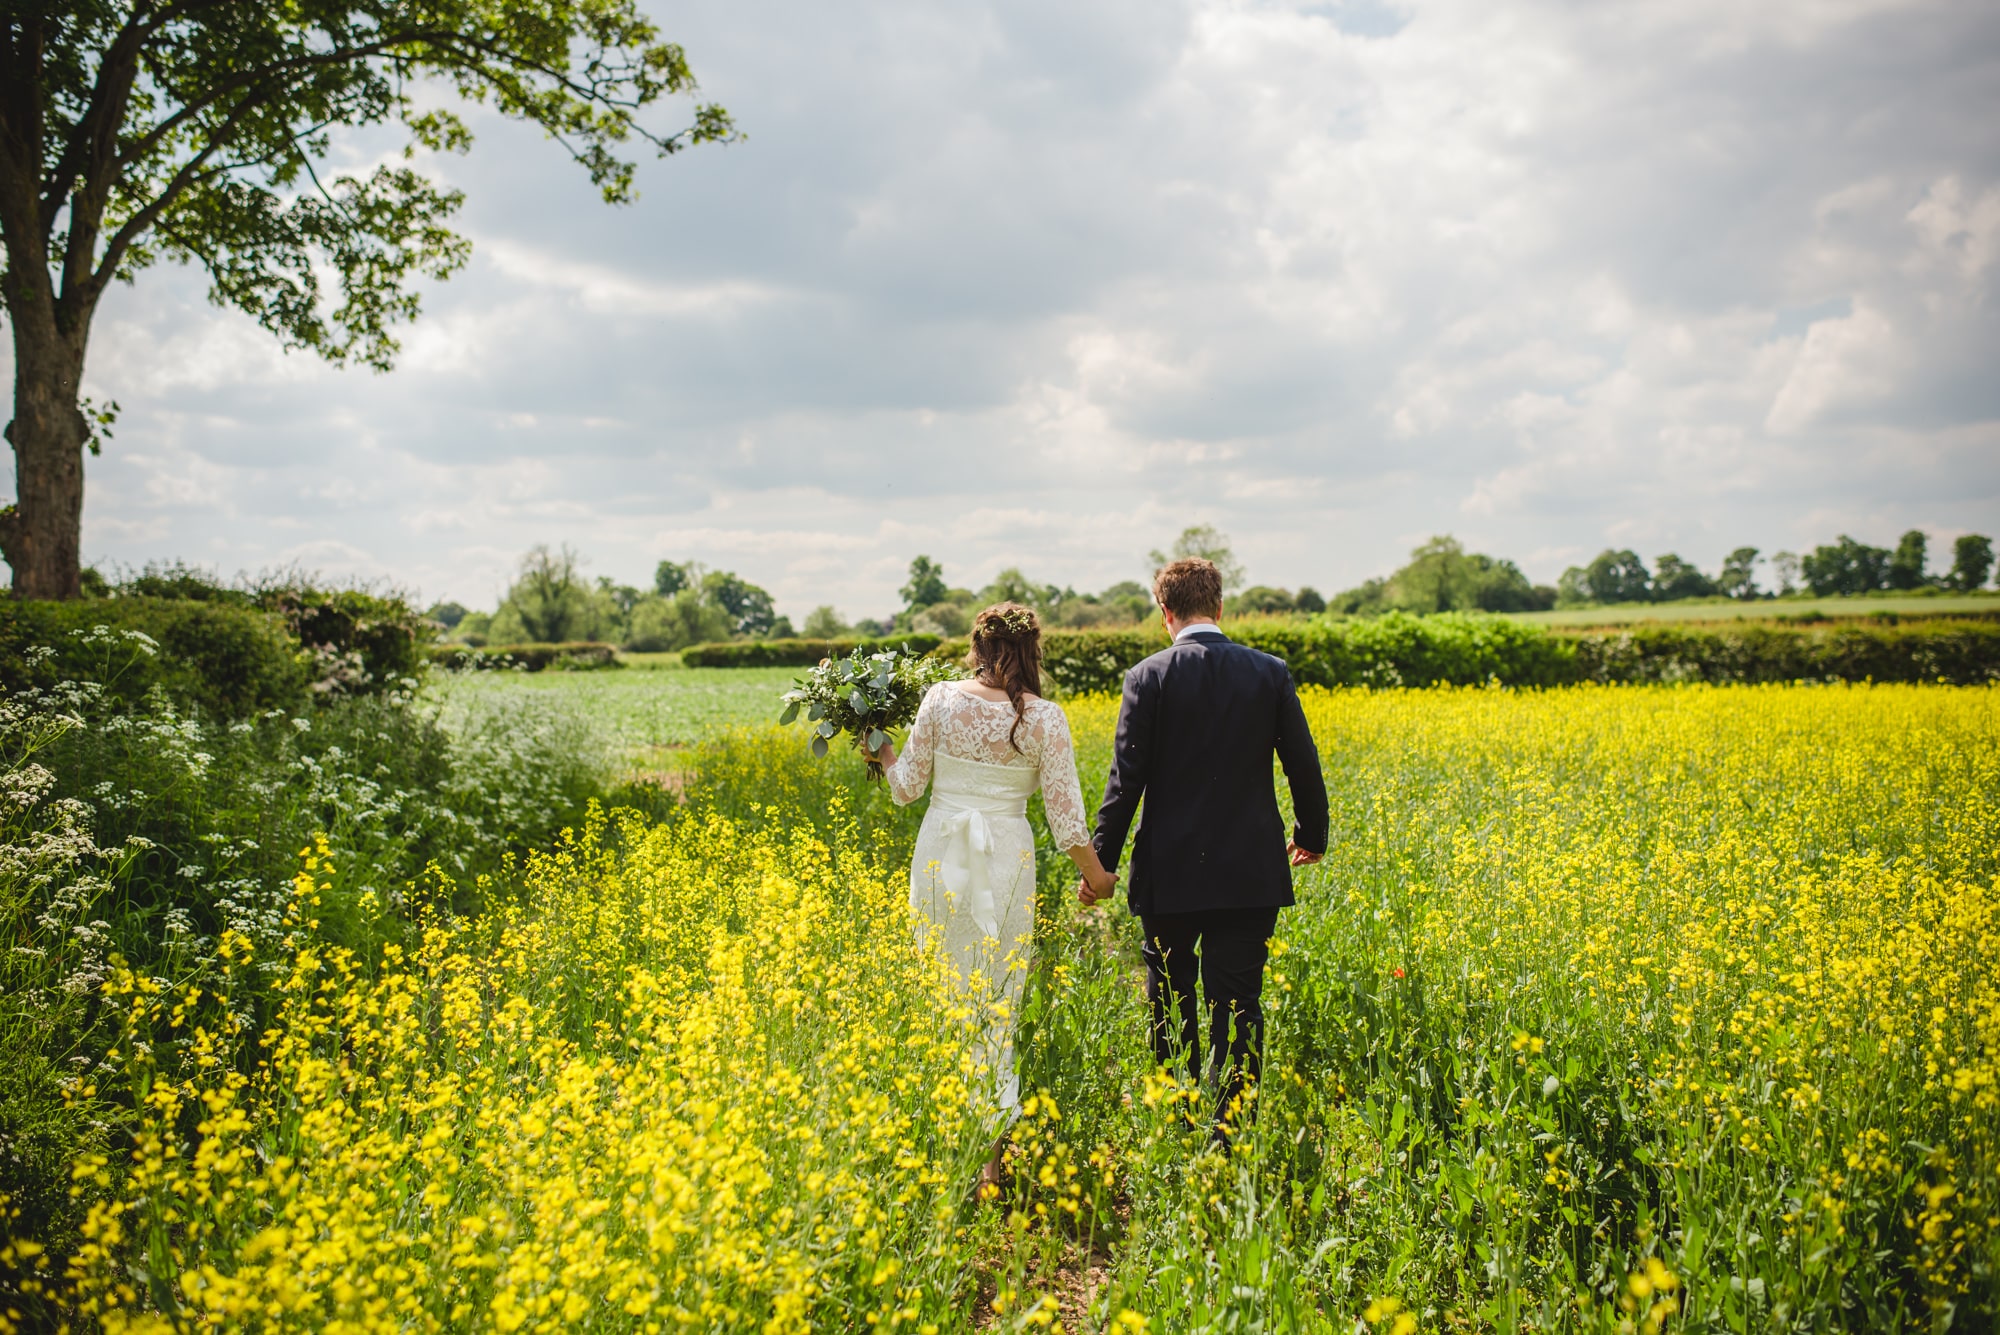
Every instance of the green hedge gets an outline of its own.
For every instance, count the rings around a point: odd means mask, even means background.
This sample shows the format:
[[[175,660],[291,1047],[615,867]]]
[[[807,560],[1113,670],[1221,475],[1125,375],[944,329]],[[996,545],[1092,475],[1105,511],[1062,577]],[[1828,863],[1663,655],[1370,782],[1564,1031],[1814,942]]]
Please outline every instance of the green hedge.
[[[1572,646],[1534,627],[1492,616],[1452,613],[1422,617],[1393,612],[1376,618],[1332,623],[1253,623],[1230,630],[1238,641],[1285,659],[1300,685],[1381,687],[1477,684],[1495,680],[1514,686],[1554,686],[1574,679]]]
[[[1050,631],[1043,634],[1043,673],[1065,694],[1120,691],[1125,671],[1142,659],[1168,646],[1169,641],[1162,627],[1153,622],[1144,628],[1112,631]]]
[[[467,671],[514,670],[537,672],[546,670],[573,671],[622,668],[615,645],[600,642],[578,641],[554,643],[532,643],[477,647],[449,644],[429,647],[428,656],[431,663],[449,670]]]
[[[1938,682],[1963,685],[2000,681],[2000,625],[1989,621],[1954,621],[1938,619],[1889,624],[1748,625],[1739,627],[1628,627],[1612,632],[1574,634],[1576,679],[1604,682],[1721,682],[1824,681]]]
[[[684,665],[691,667],[810,667],[829,657],[845,657],[857,647],[871,653],[896,647],[914,653],[933,653],[944,643],[937,635],[912,633],[875,639],[809,639],[799,638],[709,643],[692,646],[681,652]]]
[[[0,682],[9,692],[71,680],[103,681],[110,695],[136,702],[157,686],[178,706],[222,718],[239,718],[268,708],[296,709],[307,700],[313,665],[289,634],[281,614],[228,603],[140,597],[121,597],[68,602],[0,601]],[[157,649],[149,655],[128,632],[146,636]],[[54,651],[48,657],[31,653],[39,647]]]
[[[285,585],[257,591],[256,605],[281,617],[306,654],[314,692],[322,694],[370,694],[394,688],[416,674],[425,661],[425,650],[431,635],[430,623],[397,597],[384,597],[358,590],[324,590],[302,585]]]
[[[320,698],[377,694],[402,689],[424,663],[424,647],[432,640],[436,627],[398,595],[372,593],[360,588],[316,588],[299,571],[225,585],[207,570],[179,563],[147,566],[143,571],[120,581],[101,602],[190,603],[274,613],[294,640],[310,690]]]
[[[2000,624],[1981,620],[1853,620],[1805,624],[1723,623],[1582,629],[1549,628],[1493,616],[1453,613],[1426,616],[1392,613],[1372,619],[1337,621],[1253,619],[1224,624],[1232,639],[1284,659],[1300,685],[1381,687],[1495,683],[1519,687],[1548,687],[1583,682],[1925,681],[1971,684],[2000,680]],[[1168,644],[1162,628],[1153,625],[1122,631],[1051,631],[1044,635],[1044,672],[1054,688],[1066,694],[1119,691],[1127,669]],[[874,641],[781,640],[698,646],[682,655],[690,666],[810,666],[825,657],[895,644],[954,658],[967,652],[965,641],[912,636]]]
[[[1447,614],[1425,617],[1393,613],[1375,619],[1335,622],[1253,618],[1223,627],[1234,640],[1284,659],[1300,685],[1385,687],[1398,685],[1473,684],[1495,679],[1514,685],[1556,685],[1575,679],[1574,646],[1536,627],[1490,616]],[[1120,632],[1048,633],[1044,638],[1044,669],[1065,693],[1118,692],[1126,669],[1168,643],[1162,628],[1153,626]]]

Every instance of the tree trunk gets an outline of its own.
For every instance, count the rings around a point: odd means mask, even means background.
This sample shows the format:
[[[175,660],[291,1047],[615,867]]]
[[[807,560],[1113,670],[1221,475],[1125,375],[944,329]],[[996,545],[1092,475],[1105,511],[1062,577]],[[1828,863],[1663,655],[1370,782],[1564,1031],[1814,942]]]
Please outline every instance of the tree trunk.
[[[66,333],[40,311],[20,309],[34,303],[16,302],[10,312],[15,358],[14,417],[6,432],[16,463],[16,503],[0,515],[0,555],[13,570],[13,596],[26,599],[73,599],[80,596],[80,526],[83,498],[83,452],[90,432],[78,402],[85,341],[83,333]]]

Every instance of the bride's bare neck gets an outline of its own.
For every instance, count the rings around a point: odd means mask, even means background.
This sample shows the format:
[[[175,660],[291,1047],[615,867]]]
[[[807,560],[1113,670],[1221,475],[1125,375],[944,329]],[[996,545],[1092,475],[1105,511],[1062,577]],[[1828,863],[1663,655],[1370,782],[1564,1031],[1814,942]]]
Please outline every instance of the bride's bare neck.
[[[1005,691],[977,679],[970,679],[957,682],[958,689],[990,702],[1006,701],[1009,697]]]

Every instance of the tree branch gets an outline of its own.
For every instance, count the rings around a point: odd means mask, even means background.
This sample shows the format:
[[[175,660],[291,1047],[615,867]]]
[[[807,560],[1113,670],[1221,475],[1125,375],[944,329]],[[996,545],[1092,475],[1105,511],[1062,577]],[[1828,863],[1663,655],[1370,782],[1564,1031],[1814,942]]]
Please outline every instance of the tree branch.
[[[136,52],[141,40],[142,18],[149,6],[142,1],[107,50],[100,65],[89,108],[71,127],[61,156],[44,181],[41,191],[39,224],[45,247],[52,236],[55,221],[70,193],[68,184],[85,171],[85,158],[102,139],[103,122],[110,112],[114,98],[113,76],[123,65],[122,87],[114,94],[120,111],[136,71]],[[113,119],[109,130],[114,136],[122,115]],[[121,54],[130,58],[129,64],[120,60]]]
[[[206,144],[185,163],[154,200],[134,214],[107,243],[102,261],[88,280],[90,300],[102,292],[115,274],[124,253],[137,238],[153,225],[172,203],[201,177],[202,164],[224,147],[249,114],[275,93],[275,89],[264,97],[247,97],[238,104]],[[66,279],[64,298],[69,296]]]
[[[469,48],[511,68],[547,78],[575,98],[627,111],[643,106],[641,100],[608,98],[595,84],[580,83],[567,72],[522,57],[497,43],[447,29],[417,29],[379,36],[376,41],[271,63],[248,71],[209,90],[206,96],[189,103],[129,146],[118,158],[121,167],[150,154],[169,134],[234,91],[258,84],[270,77],[351,62],[391,53],[398,47],[425,45],[438,48],[438,65],[465,70],[494,84],[475,61],[457,57],[460,48]],[[632,128],[660,148],[666,144],[635,123]],[[406,58],[391,56],[401,65]]]
[[[175,130],[214,106],[231,93],[263,84],[274,78],[307,70],[354,62],[387,53],[393,47],[414,42],[435,42],[449,39],[454,35],[446,31],[424,30],[351,47],[297,57],[254,68],[209,90],[207,95],[190,102],[126,148],[118,157],[118,166],[122,168],[149,155]]]

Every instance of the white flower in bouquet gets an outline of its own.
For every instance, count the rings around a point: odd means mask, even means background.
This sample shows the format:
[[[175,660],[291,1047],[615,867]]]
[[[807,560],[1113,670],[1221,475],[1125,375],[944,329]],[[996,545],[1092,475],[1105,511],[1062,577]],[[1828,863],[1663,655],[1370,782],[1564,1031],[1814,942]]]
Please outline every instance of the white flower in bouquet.
[[[781,697],[786,704],[778,722],[785,725],[795,722],[803,709],[811,728],[809,744],[814,756],[825,757],[833,738],[847,733],[866,758],[870,779],[883,777],[876,753],[890,739],[889,730],[906,727],[913,721],[924,694],[937,682],[962,678],[963,670],[945,660],[894,650],[865,655],[858,648],[847,659],[824,659]]]

